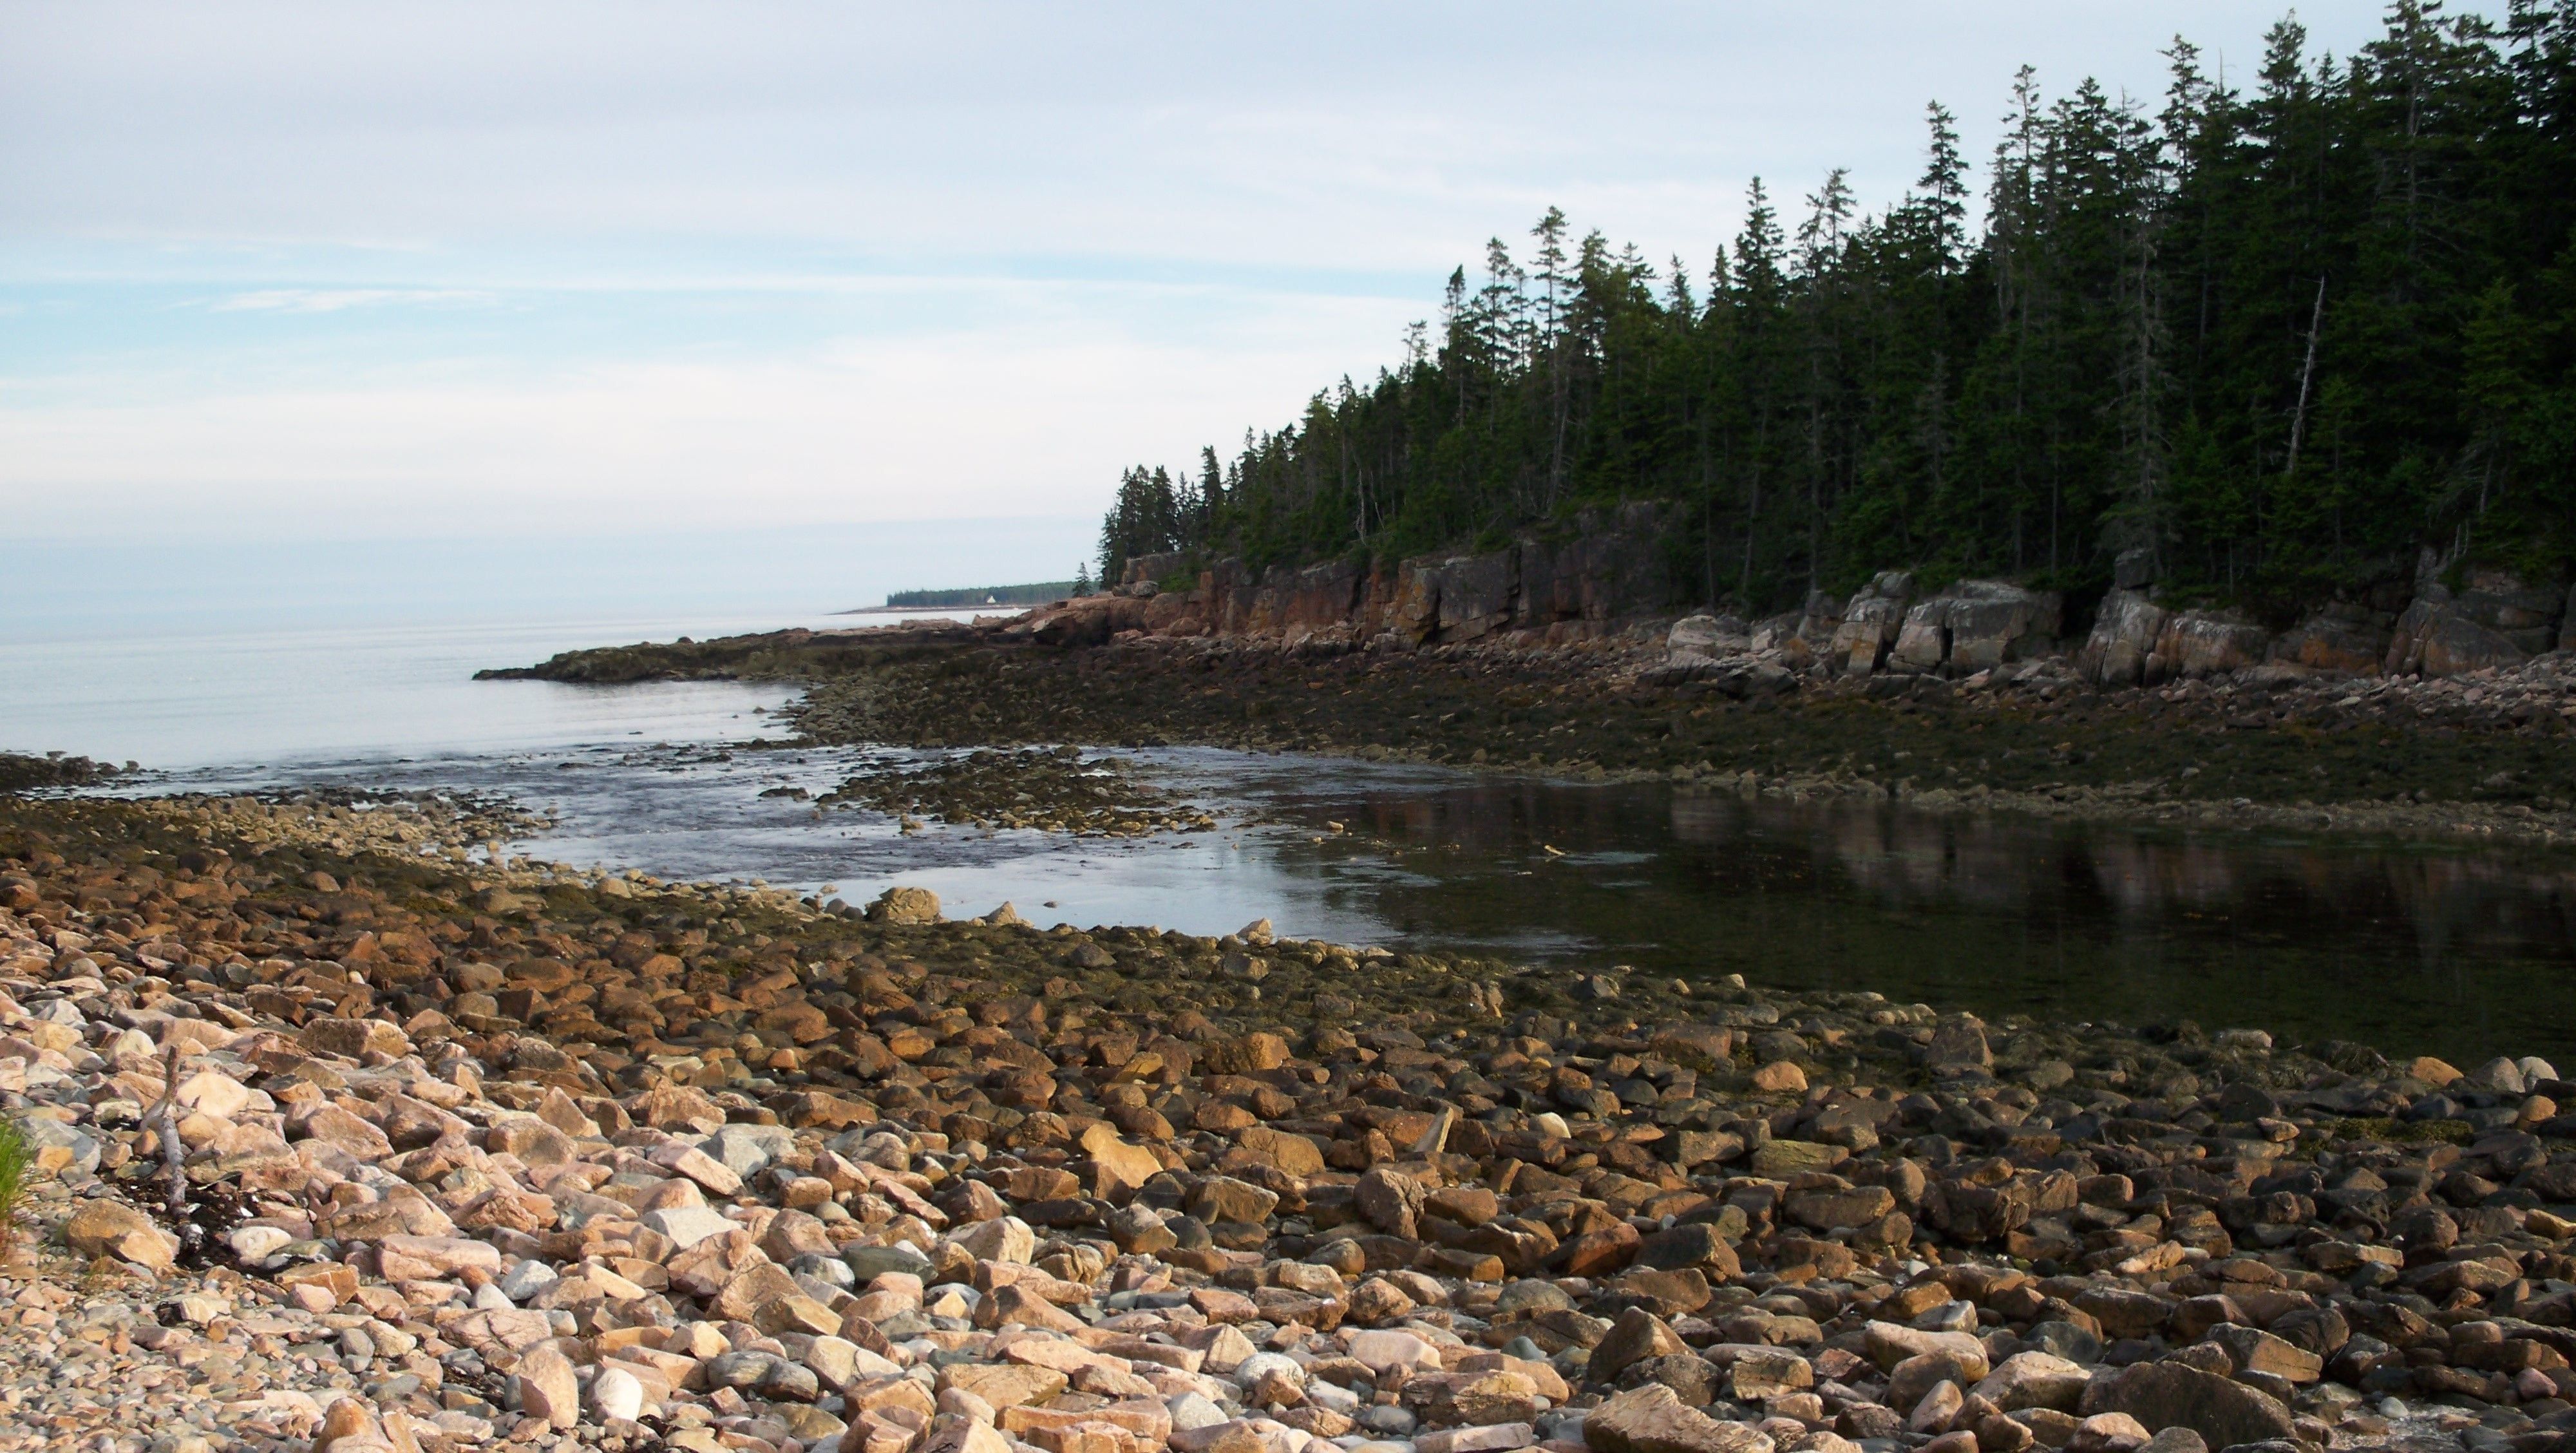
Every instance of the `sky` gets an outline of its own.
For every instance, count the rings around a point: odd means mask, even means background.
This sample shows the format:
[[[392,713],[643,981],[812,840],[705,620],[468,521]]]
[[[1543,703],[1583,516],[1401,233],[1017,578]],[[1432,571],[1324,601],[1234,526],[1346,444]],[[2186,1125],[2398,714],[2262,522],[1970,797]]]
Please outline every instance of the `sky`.
[[[1443,278],[1496,234],[1518,243],[1544,208],[1703,272],[1757,172],[1790,210],[1837,164],[1872,209],[1893,201],[1920,170],[1925,102],[1955,110],[1972,158],[1990,149],[2015,68],[2028,62],[2053,96],[2085,77],[2152,98],[2177,32],[2242,78],[2280,6],[2227,0],[1629,4],[1160,4],[570,3],[0,3],[0,535],[49,549],[176,550],[230,542],[612,539],[893,527],[878,553],[978,579],[1067,575],[1124,465],[1175,463],[1291,419],[1315,390],[1396,362],[1405,323],[1434,314]],[[2376,31],[2376,4],[2304,9],[2315,47],[2345,53]]]

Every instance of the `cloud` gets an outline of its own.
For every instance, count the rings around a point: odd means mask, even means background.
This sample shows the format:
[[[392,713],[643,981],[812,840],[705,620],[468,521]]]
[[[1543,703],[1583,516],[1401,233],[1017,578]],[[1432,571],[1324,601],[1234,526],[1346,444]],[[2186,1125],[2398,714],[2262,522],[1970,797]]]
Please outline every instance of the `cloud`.
[[[231,294],[216,300],[210,306],[216,312],[336,313],[354,309],[399,306],[472,307],[489,306],[498,300],[492,292],[470,289],[378,288],[279,288]]]
[[[1188,463],[1200,443],[1231,444],[1246,422],[1287,423],[1310,390],[1344,370],[1356,352],[1392,353],[1404,309],[1380,300],[1278,299],[1235,307],[1232,323],[1197,340],[1145,337],[1069,303],[988,330],[827,338],[792,355],[580,359],[537,372],[514,360],[444,359],[338,386],[309,378],[230,389],[172,387],[124,402],[93,386],[14,408],[0,391],[0,506],[26,534],[76,534],[98,530],[207,534],[447,530],[475,521],[496,529],[721,526],[1090,513],[1125,463]]]
[[[1097,511],[1125,463],[1174,461],[1291,419],[1312,391],[1393,361],[1402,322],[1435,314],[1441,278],[1558,203],[1583,227],[1703,269],[1758,171],[1792,210],[1830,165],[1847,164],[1866,205],[1891,202],[1919,171],[1924,100],[1948,102],[1981,161],[2016,65],[2030,60],[2054,95],[2090,73],[2133,95],[2162,90],[2161,49],[2179,29],[2240,82],[2282,0],[1991,0],[1976,6],[1845,0],[1802,6],[1611,0],[1574,23],[1537,0],[1266,6],[772,0],[760,6],[463,0],[345,6],[0,1],[0,391],[0,507],[31,532],[260,534],[608,520],[859,519]],[[2347,55],[2376,21],[2354,3],[2309,16],[2316,44]]]

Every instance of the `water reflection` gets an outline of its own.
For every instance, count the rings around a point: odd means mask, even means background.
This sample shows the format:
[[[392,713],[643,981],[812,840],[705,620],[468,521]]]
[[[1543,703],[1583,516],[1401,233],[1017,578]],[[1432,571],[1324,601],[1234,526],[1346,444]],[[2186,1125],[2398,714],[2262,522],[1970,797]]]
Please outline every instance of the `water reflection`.
[[[1364,788],[1311,778],[1271,796],[1308,814],[1357,817],[1377,838],[1407,845],[1404,877],[1354,871],[1361,849],[1291,842],[1283,850],[1325,883],[1341,880],[1402,934],[1480,943],[1529,957],[1619,961],[1687,977],[1737,971],[1758,982],[1872,989],[1897,997],[2075,1018],[2261,1026],[2310,1042],[2334,1036],[2451,1057],[2576,1052],[2576,862],[2567,855],[2229,832],[2138,831],[1984,815],[1931,815],[1882,806],[1678,794],[1659,786],[1586,787],[1530,782],[1443,783],[1417,775]]]
[[[869,752],[854,750],[723,751],[599,746],[198,774],[194,787],[321,779],[507,791],[559,813],[561,828],[529,848],[539,855],[687,878],[758,878],[863,900],[896,881],[932,887],[959,912],[981,912],[1008,898],[1039,923],[1145,923],[1215,934],[1267,915],[1286,933],[1347,942],[1485,950],[1519,960],[1705,977],[1740,971],[1756,983],[1876,990],[1893,998],[2064,1018],[2260,1026],[2311,1044],[2331,1036],[2471,1061],[2502,1053],[2576,1057],[2576,856],[2269,834],[2129,830],[1845,803],[1801,803],[1677,793],[1659,784],[1583,785],[1425,769],[1188,750],[1135,754],[1230,820],[1225,831],[1127,842],[945,828],[905,837],[884,820],[760,794],[777,786],[829,789]]]

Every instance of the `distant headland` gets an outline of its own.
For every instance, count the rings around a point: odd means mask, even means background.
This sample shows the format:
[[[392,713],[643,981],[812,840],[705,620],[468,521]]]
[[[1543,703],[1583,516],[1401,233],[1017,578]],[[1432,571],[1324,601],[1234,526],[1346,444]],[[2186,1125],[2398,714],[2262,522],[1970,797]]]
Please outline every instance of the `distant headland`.
[[[1088,592],[1088,581],[1069,580],[985,587],[889,592],[882,606],[858,608],[835,613],[845,615],[932,609],[958,609],[985,606],[1028,606],[1043,605]]]

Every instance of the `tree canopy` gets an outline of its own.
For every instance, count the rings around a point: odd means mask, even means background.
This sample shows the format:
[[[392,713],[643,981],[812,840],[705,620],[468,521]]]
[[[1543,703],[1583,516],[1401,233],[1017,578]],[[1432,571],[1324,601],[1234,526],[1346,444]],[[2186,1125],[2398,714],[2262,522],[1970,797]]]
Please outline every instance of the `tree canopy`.
[[[1400,366],[1317,393],[1299,418],[1186,470],[1130,469],[1102,531],[1104,579],[1131,555],[1181,549],[1275,564],[1491,544],[1606,502],[1649,497],[1687,505],[1675,558],[1710,601],[1767,611],[1901,563],[1940,575],[1999,574],[2080,592],[2100,587],[2120,551],[2147,550],[2174,594],[2281,609],[2412,572],[2418,549],[2563,574],[2576,536],[2576,0],[2512,0],[2503,22],[2399,0],[2381,36],[2350,57],[2313,56],[2294,19],[2272,27],[2259,72],[2236,86],[2177,38],[2161,99],[2116,97],[2089,80],[2053,98],[2025,67],[2006,101],[2004,138],[1975,178],[1948,110],[1930,105],[1924,173],[1898,203],[1864,216],[1838,169],[1786,214],[1757,177],[1742,230],[1704,266],[1648,259],[1547,211],[1518,258],[1501,238],[1448,278],[1438,322],[1414,325]]]

